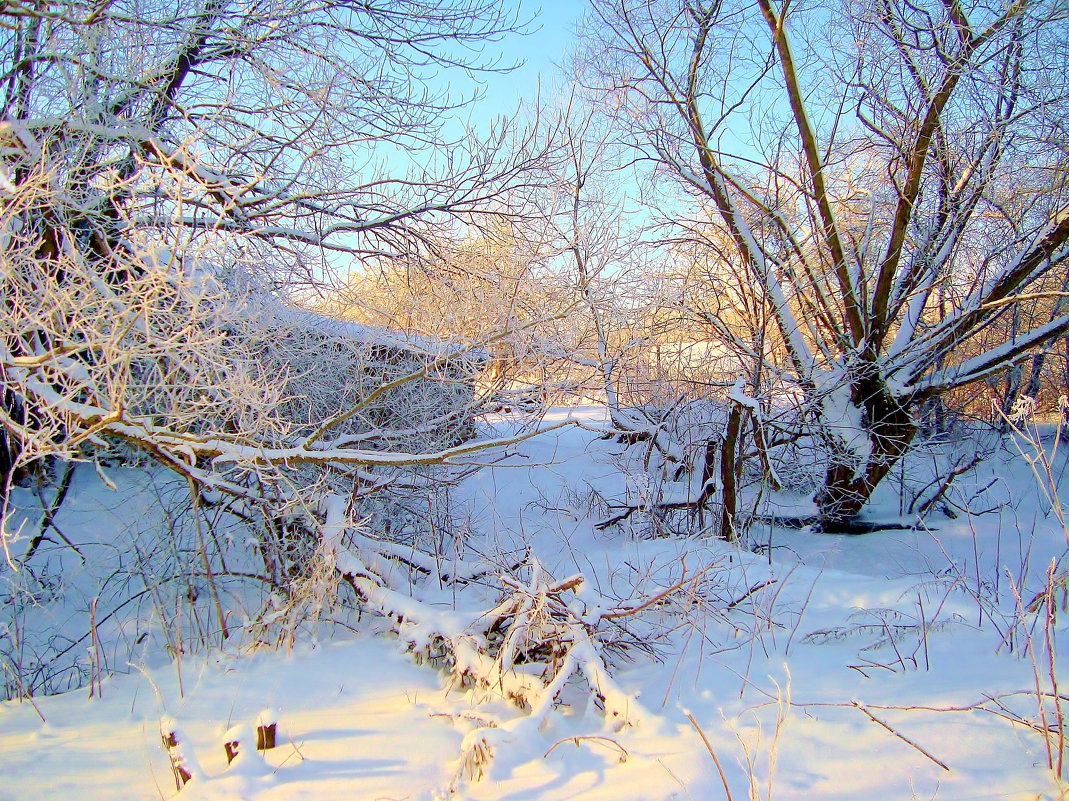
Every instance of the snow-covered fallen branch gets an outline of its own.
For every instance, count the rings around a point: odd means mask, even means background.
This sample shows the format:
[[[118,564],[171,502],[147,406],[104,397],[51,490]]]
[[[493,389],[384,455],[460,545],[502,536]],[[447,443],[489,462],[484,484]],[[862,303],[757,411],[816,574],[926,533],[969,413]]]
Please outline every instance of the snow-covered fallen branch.
[[[401,552],[397,545],[346,530],[343,499],[336,497],[326,503],[324,545],[340,579],[349,584],[365,608],[382,615],[412,654],[445,670],[453,687],[476,693],[482,699],[504,698],[516,706],[521,713],[503,724],[483,726],[469,733],[463,742],[458,779],[478,779],[497,746],[523,732],[542,732],[555,709],[565,705],[600,716],[604,727],[613,731],[640,724],[650,716],[636,699],[614,680],[605,652],[616,630],[604,624],[637,615],[665,601],[701,576],[684,573],[678,582],[650,595],[619,604],[600,595],[579,573],[557,580],[531,555],[515,574],[501,573],[493,579],[500,597],[491,607],[466,607],[459,602],[445,608],[424,600],[410,577],[432,573],[437,581],[462,581],[479,572],[473,565],[453,565],[451,578],[437,572],[434,557],[409,548]]]

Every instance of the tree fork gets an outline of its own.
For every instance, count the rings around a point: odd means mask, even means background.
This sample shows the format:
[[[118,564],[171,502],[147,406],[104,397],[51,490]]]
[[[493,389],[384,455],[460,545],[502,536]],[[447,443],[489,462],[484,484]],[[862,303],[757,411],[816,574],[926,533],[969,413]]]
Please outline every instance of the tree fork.
[[[904,403],[892,395],[884,380],[876,375],[855,380],[851,388],[852,400],[863,412],[865,429],[871,449],[863,472],[859,472],[843,452],[843,448],[833,445],[832,459],[827,469],[823,486],[815,497],[820,513],[820,528],[827,532],[835,532],[855,520],[871,497],[875,488],[899,461],[911,444],[919,428],[909,410],[910,402]]]

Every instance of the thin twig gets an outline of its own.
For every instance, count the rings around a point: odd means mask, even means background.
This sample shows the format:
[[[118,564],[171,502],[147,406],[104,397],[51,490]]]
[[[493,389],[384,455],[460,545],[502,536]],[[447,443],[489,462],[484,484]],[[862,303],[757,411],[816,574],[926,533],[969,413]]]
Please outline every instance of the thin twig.
[[[733,609],[739,605],[743,601],[758,591],[764,588],[777,583],[777,579],[770,579],[757,584],[752,587],[745,593],[737,599],[728,604],[724,609]]]
[[[727,801],[733,801],[732,795],[729,787],[722,767],[704,731],[699,725],[691,713],[689,711],[684,713],[691,724],[695,729],[702,740],[716,767],[724,789]]]
[[[857,701],[853,701],[852,705],[861,711],[874,722],[878,724],[926,757],[933,762],[950,773],[951,769],[947,765],[915,742],[899,732],[885,722],[874,716],[864,705]]]
[[[620,751],[620,762],[625,761],[630,755],[627,749],[611,738],[603,736],[593,735],[580,736],[571,736],[563,738],[552,744],[543,756],[543,759],[547,758],[560,744],[567,742],[573,742],[578,749],[581,741],[590,741],[610,744]]]

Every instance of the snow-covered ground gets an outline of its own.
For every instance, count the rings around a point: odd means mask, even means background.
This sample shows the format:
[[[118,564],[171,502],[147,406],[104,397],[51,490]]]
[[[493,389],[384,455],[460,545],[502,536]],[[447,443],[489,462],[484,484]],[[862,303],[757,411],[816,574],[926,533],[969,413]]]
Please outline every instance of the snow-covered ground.
[[[448,686],[443,672],[418,662],[369,614],[356,623],[357,634],[337,626],[316,645],[304,639],[288,651],[232,645],[171,660],[148,650],[125,666],[104,658],[120,674],[104,679],[91,699],[89,688],[0,705],[0,800],[85,797],[107,799],[508,799],[538,801],[569,799],[1047,799],[1064,798],[1068,788],[1048,768],[1048,740],[1027,722],[1057,723],[1052,689],[1043,614],[1024,615],[1028,629],[1018,626],[1018,594],[1026,605],[1043,587],[1051,559],[1064,559],[1067,539],[1026,460],[1006,446],[952,490],[987,514],[930,515],[925,526],[842,537],[755,523],[749,550],[703,538],[639,537],[639,527],[598,529],[605,499],[643,491],[624,475],[621,445],[584,428],[567,426],[525,441],[454,489],[455,517],[469,534],[444,557],[504,564],[526,548],[556,580],[580,573],[600,597],[623,607],[679,584],[677,592],[620,620],[608,656],[615,679],[636,707],[623,728],[576,695],[537,726],[523,726],[525,714],[503,700]],[[134,471],[112,470],[113,491],[90,467],[80,471],[55,522],[72,542],[135,542],[165,524],[149,486]],[[466,734],[493,729],[491,758],[476,781],[462,767]],[[161,720],[174,730],[193,778],[179,794],[161,741]],[[278,747],[261,755],[250,746],[264,714],[278,722]],[[422,600],[439,608],[464,607],[467,589],[428,593]],[[889,481],[872,518],[899,520],[898,497]],[[88,631],[88,620],[52,610],[55,630]],[[604,419],[602,410],[564,411],[594,426]],[[222,743],[236,739],[246,744],[228,767]],[[1066,473],[1064,450],[1051,465],[1057,481]],[[1067,617],[1062,607],[1052,630],[1064,638]],[[125,628],[122,636],[135,645],[142,633]],[[93,642],[69,636],[83,654]]]

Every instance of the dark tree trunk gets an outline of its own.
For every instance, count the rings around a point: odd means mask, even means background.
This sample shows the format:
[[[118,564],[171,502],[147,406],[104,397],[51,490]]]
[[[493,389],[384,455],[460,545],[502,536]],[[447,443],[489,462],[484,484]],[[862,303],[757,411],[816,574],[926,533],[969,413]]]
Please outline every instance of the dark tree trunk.
[[[9,486],[20,478],[21,470],[16,471],[16,466],[21,450],[20,443],[16,435],[0,424],[0,502],[4,502]],[[4,416],[14,421],[20,421],[22,417],[22,406],[17,397],[5,385],[0,396],[0,404]]]
[[[738,447],[743,425],[743,407],[736,402],[730,409],[725,433],[720,455],[720,475],[723,497],[719,539],[726,541],[736,540],[735,520],[738,508],[738,464],[737,459]]]
[[[6,430],[0,430],[0,504],[6,499],[8,488],[16,478],[13,474],[13,466],[18,454],[17,444]]]
[[[1032,356],[1030,373],[1029,378],[1024,390],[1024,394],[1033,398],[1037,398],[1041,389],[1042,383],[1042,374],[1046,360],[1047,351],[1045,349],[1037,352]]]
[[[841,529],[855,519],[869,500],[875,487],[894,467],[913,441],[918,428],[910,413],[908,403],[904,403],[892,396],[884,382],[878,378],[861,378],[852,387],[852,400],[862,411],[871,451],[865,464],[860,467],[840,442],[832,442],[832,457],[826,472],[824,485],[814,498],[819,508],[821,530],[831,532]]]

